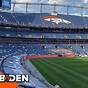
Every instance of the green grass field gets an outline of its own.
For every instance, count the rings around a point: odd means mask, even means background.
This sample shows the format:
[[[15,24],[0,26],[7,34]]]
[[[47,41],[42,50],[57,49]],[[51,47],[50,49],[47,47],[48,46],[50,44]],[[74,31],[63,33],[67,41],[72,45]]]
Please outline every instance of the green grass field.
[[[53,85],[54,85],[58,84],[61,85],[61,88],[88,88],[88,57],[79,57],[77,58],[52,58],[44,59],[46,58],[38,59],[32,59],[31,61],[36,67],[40,72],[46,79],[47,80],[49,80],[47,81]]]

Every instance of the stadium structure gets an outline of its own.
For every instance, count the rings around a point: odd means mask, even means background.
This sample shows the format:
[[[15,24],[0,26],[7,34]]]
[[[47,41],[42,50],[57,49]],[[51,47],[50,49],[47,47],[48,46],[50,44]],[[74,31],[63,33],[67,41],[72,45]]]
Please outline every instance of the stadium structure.
[[[85,76],[82,74],[68,69],[63,66],[59,65],[61,64],[56,61],[57,64],[55,65],[53,61],[57,59],[58,60],[63,60],[63,58],[69,58],[71,61],[74,58],[80,58],[84,59],[82,57],[86,58],[88,55],[88,19],[87,14],[83,14],[83,11],[88,10],[88,7],[83,7],[66,5],[50,4],[24,3],[12,3],[13,8],[9,11],[3,10],[0,11],[0,64],[0,68],[1,72],[4,72],[4,74],[29,74],[30,76],[29,82],[27,82],[19,83],[19,88],[86,88],[88,87],[88,84],[85,82],[88,82],[88,74]],[[78,78],[82,81],[78,82],[77,79],[78,84],[74,84],[74,78],[73,76],[71,81],[71,79],[67,77],[64,83],[64,79],[63,77],[67,74],[63,74],[67,72],[66,71],[75,75],[75,78]],[[15,11],[16,6],[20,4],[25,5],[25,12]],[[70,13],[70,8],[80,9],[80,14],[76,14],[71,11]],[[56,72],[61,69],[63,70],[67,70],[60,73],[56,74],[57,76],[56,77],[53,73],[54,71]],[[44,73],[39,70],[43,69],[42,64],[44,64],[46,69],[49,69]],[[61,12],[59,11],[59,7],[64,8],[64,9],[66,13]],[[34,8],[33,7],[37,9],[36,13],[34,9],[31,13],[30,8]],[[58,75],[62,73],[62,80],[58,80],[60,76]],[[41,64],[37,65],[34,63],[39,63],[37,62],[41,60],[42,60]],[[48,63],[49,65],[56,66],[54,70],[53,68],[54,67],[48,67]],[[51,79],[47,81],[49,75],[51,75],[52,73]],[[53,84],[52,81],[55,79],[52,79],[52,75],[54,78],[57,77]],[[47,75],[48,70],[51,70],[51,74]],[[69,80],[68,85],[67,87],[66,85],[66,80]],[[70,83],[72,82],[75,86],[71,87]],[[38,70],[37,71],[37,66],[42,67]],[[84,85],[80,85],[84,80]],[[47,62],[47,59],[48,59],[53,62],[48,61]],[[74,68],[74,65],[71,67]],[[71,74],[68,76],[71,77]],[[43,9],[47,9],[46,11]],[[47,64],[43,63],[46,62]],[[87,66],[88,66],[88,65],[86,62]],[[56,69],[58,67],[60,68]],[[43,58],[48,58],[46,59]],[[57,80],[58,82],[55,81]]]

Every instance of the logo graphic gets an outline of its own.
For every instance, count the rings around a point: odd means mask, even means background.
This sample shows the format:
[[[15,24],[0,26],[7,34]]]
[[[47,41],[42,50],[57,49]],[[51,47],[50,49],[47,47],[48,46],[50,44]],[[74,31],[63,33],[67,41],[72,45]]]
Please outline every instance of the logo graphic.
[[[62,23],[66,24],[70,24],[71,22],[67,20],[60,18],[56,16],[45,16],[42,18],[46,21],[49,21],[57,24]]]

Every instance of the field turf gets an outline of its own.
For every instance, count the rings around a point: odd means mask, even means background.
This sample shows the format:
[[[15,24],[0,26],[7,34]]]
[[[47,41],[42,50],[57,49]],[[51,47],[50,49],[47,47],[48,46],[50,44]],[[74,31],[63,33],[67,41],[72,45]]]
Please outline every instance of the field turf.
[[[31,61],[34,65],[46,79],[47,80],[49,80],[47,81],[53,85],[56,85],[57,84],[61,86],[61,88],[88,88],[88,57],[78,57],[76,58],[50,58],[44,59],[46,58],[38,59],[32,59]]]

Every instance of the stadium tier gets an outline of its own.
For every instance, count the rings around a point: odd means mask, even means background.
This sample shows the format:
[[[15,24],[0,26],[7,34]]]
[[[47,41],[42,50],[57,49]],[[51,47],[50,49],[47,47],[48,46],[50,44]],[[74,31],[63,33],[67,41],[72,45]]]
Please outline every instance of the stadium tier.
[[[88,39],[88,35],[85,33],[79,33],[81,32],[77,33],[69,33],[69,32],[67,33],[63,32],[65,33],[61,32],[63,33],[56,33],[50,32],[52,33],[46,32],[39,32],[37,31],[39,29],[34,28],[37,30],[36,31],[33,30],[34,31],[24,29],[20,30],[21,29],[11,28],[13,29],[9,28],[5,28],[1,27],[0,30],[0,36],[4,37],[2,36],[11,37],[17,37],[30,38],[55,38],[59,39],[57,38],[62,39]],[[76,30],[75,28],[74,30]],[[4,29],[4,30],[3,31],[3,29]],[[59,29],[58,28],[58,30],[59,30]],[[85,30],[86,30],[86,29],[85,28]]]
[[[65,27],[70,28],[68,27],[73,28],[83,28],[88,27],[88,17],[75,16],[67,15],[60,15],[62,14],[54,15],[49,14],[45,13],[47,14],[43,13],[37,13],[33,14],[33,13],[28,14],[22,13],[12,13],[4,12],[0,12],[0,22],[5,23],[11,23],[15,24],[30,25],[40,26],[51,27],[56,27],[63,28],[63,27],[67,28]]]

